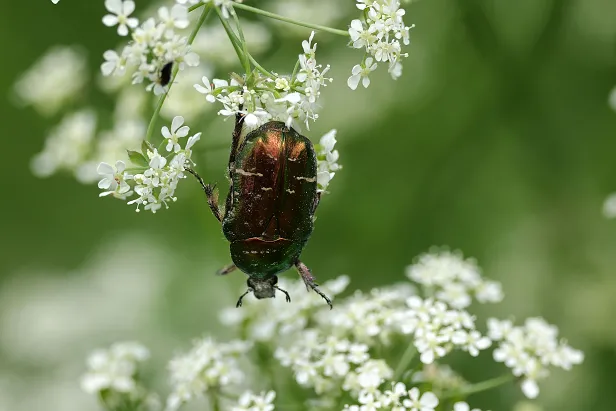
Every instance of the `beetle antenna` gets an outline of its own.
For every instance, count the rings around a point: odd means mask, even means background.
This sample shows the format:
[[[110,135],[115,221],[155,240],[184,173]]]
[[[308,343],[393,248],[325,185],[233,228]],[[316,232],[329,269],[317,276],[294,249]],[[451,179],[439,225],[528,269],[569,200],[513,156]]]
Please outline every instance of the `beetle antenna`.
[[[274,286],[274,288],[281,292],[285,294],[286,298],[286,302],[290,303],[291,301],[290,294],[289,296],[288,292],[282,289],[277,286]]]
[[[236,304],[236,308],[238,308],[242,306],[242,301],[243,297],[247,295],[248,294],[254,290],[250,288],[248,288],[248,289],[245,293],[240,296]]]

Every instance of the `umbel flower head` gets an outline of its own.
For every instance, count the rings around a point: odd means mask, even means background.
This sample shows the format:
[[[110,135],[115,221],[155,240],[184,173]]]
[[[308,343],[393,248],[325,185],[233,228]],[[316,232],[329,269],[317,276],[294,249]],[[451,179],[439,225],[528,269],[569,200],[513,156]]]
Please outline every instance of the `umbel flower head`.
[[[456,411],[479,411],[464,400],[463,392],[476,392],[481,387],[494,387],[519,377],[522,393],[531,399],[539,393],[538,382],[548,377],[550,368],[570,369],[583,361],[583,353],[558,340],[558,329],[541,318],[529,318],[522,327],[507,320],[489,319],[487,336],[478,329],[474,316],[464,309],[449,306],[449,298],[428,297],[432,290],[421,283],[403,283],[374,289],[366,293],[356,292],[345,298],[338,298],[349,284],[349,277],[343,276],[324,283],[321,288],[331,296],[337,296],[336,307],[332,312],[310,293],[306,293],[303,282],[281,279],[280,285],[294,297],[291,305],[281,298],[263,301],[247,297],[243,309],[227,308],[221,314],[221,320],[229,332],[235,332],[243,338],[221,343],[208,336],[197,340],[189,351],[172,359],[169,364],[171,392],[166,401],[167,411],[175,410],[187,403],[206,397],[222,409],[244,411],[298,408],[320,410],[340,409],[358,411],[368,410],[435,411],[447,403]],[[136,364],[144,358],[143,350],[116,347],[96,353],[91,361],[84,388],[93,394],[103,389],[114,395],[129,395],[133,398],[152,398],[153,394],[143,390],[136,376]],[[473,357],[495,345],[493,358],[511,368],[513,376],[504,375],[474,384],[465,381],[450,367],[440,364],[453,351],[462,351]],[[473,260],[465,260],[461,254],[436,251],[420,256],[409,271],[421,278],[426,264],[439,271],[443,278],[458,278],[463,268],[472,270],[477,283],[487,282]],[[282,374],[291,377],[284,380],[284,392],[272,389],[283,380]],[[468,289],[468,297],[478,303],[482,303],[472,289]]]

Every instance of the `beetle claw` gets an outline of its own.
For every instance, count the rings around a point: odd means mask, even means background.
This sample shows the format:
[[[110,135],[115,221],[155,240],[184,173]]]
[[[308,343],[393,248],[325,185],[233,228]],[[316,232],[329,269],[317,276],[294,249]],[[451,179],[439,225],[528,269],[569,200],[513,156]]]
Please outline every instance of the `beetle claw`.
[[[238,308],[242,306],[242,301],[244,296],[245,296],[254,290],[250,289],[252,288],[248,288],[248,289],[245,293],[240,296],[236,304],[236,308]]]
[[[289,296],[288,292],[282,289],[277,286],[274,286],[274,288],[280,291],[285,294],[286,300],[286,302],[290,303],[291,301],[290,294]]]

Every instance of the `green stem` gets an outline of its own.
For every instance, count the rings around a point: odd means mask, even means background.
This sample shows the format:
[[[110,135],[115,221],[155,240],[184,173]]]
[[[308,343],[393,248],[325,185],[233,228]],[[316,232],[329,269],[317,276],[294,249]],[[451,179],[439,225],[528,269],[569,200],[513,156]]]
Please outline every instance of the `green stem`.
[[[188,12],[191,12],[205,5],[206,4],[202,2],[195,5],[191,6],[188,8]]]
[[[258,63],[252,55],[248,53],[248,57],[250,61],[255,67],[258,70],[262,72],[262,73],[270,78],[275,79],[276,77],[275,75],[267,70]]]
[[[228,22],[222,15],[222,13],[219,7],[215,6],[215,9],[218,15],[219,19],[225,30],[241,63],[245,71],[247,77],[251,71],[250,67],[250,63],[247,57],[243,52],[243,48],[241,40],[238,38],[232,30]]]
[[[285,17],[274,13],[269,12],[253,7],[240,3],[234,3],[232,7],[241,9],[268,17],[270,18],[288,23],[297,25],[342,36],[349,37],[349,33],[346,31],[301,21],[290,18]]]
[[[411,342],[408,346],[402,356],[394,372],[393,381],[398,381],[399,379],[408,367],[417,352],[415,347]]]
[[[470,384],[460,389],[445,393],[443,396],[439,397],[439,399],[452,398],[460,397],[463,398],[476,393],[489,390],[500,386],[510,382],[516,378],[511,374],[506,374],[501,376],[497,377],[481,382],[473,384]]]
[[[210,398],[211,407],[213,411],[221,411],[220,400],[219,396],[217,391],[212,391],[209,396]]]
[[[150,141],[153,134],[156,123],[163,105],[171,88],[179,70],[179,67],[175,66],[173,71],[173,75],[166,93],[163,94],[158,101],[151,119],[148,126],[145,139],[146,141]],[[211,10],[211,6],[209,3],[204,9],[198,20],[197,24],[193,30],[190,34],[188,38],[188,44],[191,45],[194,41],[198,32],[208,16]]]
[[[250,59],[250,55],[248,51],[247,44],[239,19],[236,14],[237,13],[233,12],[231,14],[233,17],[238,32],[239,38],[240,42],[241,40],[242,50],[244,55],[248,60],[247,68],[250,70],[250,62],[249,64]],[[247,78],[250,74],[250,71],[246,71],[246,74]]]

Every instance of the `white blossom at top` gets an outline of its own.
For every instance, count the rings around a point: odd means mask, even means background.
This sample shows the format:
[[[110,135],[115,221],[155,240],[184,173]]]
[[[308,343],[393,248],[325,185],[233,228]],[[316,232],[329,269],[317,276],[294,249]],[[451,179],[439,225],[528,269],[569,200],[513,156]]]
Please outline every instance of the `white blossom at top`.
[[[145,89],[159,95],[167,91],[168,85],[161,84],[161,70],[169,63],[173,64],[172,69],[184,70],[187,66],[197,66],[199,62],[199,56],[191,50],[187,37],[175,33],[175,29],[181,29],[187,27],[187,7],[176,3],[170,10],[165,6],[158,8],[158,19],[149,18],[139,25],[135,23],[131,36],[131,41],[119,52],[108,50],[103,55],[105,62],[100,66],[104,76],[122,76],[128,71],[131,75],[133,84],[139,84],[145,81],[149,82]],[[134,2],[127,0],[120,6],[125,8],[127,3],[132,3],[134,8]],[[106,0],[114,2],[122,0]],[[114,18],[109,15],[105,17]]]
[[[21,104],[33,106],[41,115],[50,116],[56,113],[66,104],[71,102],[80,94],[88,80],[86,59],[83,53],[77,48],[65,46],[57,46],[48,51],[18,79],[14,86],[15,95]]]
[[[549,375],[549,366],[557,367],[568,370],[574,365],[582,363],[584,357],[582,352],[571,347],[564,342],[558,340],[558,327],[548,324],[543,318],[528,318],[523,326],[513,326],[510,321],[501,321],[493,318],[488,320],[489,335],[493,341],[498,342],[498,346],[493,353],[494,359],[498,362],[502,362],[511,369],[514,376],[522,378],[521,389],[528,398],[535,398],[539,393],[538,381],[545,378]]]
[[[227,117],[234,117],[239,113],[246,115],[254,114],[252,128],[272,120],[284,121],[287,126],[301,131],[302,125],[309,129],[309,121],[317,121],[317,103],[322,89],[331,79],[324,76],[329,70],[329,66],[324,67],[316,62],[315,56],[317,44],[313,43],[314,31],[307,40],[302,41],[302,48],[304,53],[299,55],[298,60],[299,69],[291,76],[280,76],[272,72],[272,76],[259,74],[255,74],[253,87],[249,88],[239,76],[232,76],[231,81],[213,79],[211,83],[207,77],[202,79],[203,84],[194,84],[195,89],[200,93],[205,95],[207,101],[213,103],[218,101],[223,107],[217,114]]]
[[[117,33],[121,36],[126,36],[129,32],[129,28],[133,29],[138,26],[139,22],[137,18],[129,17],[135,9],[135,2],[131,0],[105,0],[105,8],[111,13],[104,16],[102,21],[106,26],[110,27],[118,25]]]
[[[403,20],[406,11],[400,7],[400,0],[357,0],[357,6],[362,12],[364,19],[355,19],[351,21],[348,31],[351,41],[351,47],[358,49],[364,49],[365,53],[371,56],[378,62],[388,63],[388,71],[394,80],[401,75],[402,69],[401,58],[409,55],[402,52],[402,45],[410,44],[409,32],[412,26],[406,26]],[[366,58],[363,64],[355,66],[347,83],[351,89],[356,89],[360,78],[363,77],[363,84],[366,88],[370,83],[367,75],[376,68],[376,63],[369,62]]]
[[[87,373],[82,377],[81,386],[84,391],[91,394],[95,394],[108,389],[114,391],[126,393],[136,390],[136,383],[134,379],[137,372],[138,363],[145,361],[149,358],[149,352],[147,348],[138,343],[130,342],[113,344],[108,350],[96,350],[89,356],[87,361],[88,367]]]
[[[51,0],[52,2],[52,3],[56,4],[61,0]]]

